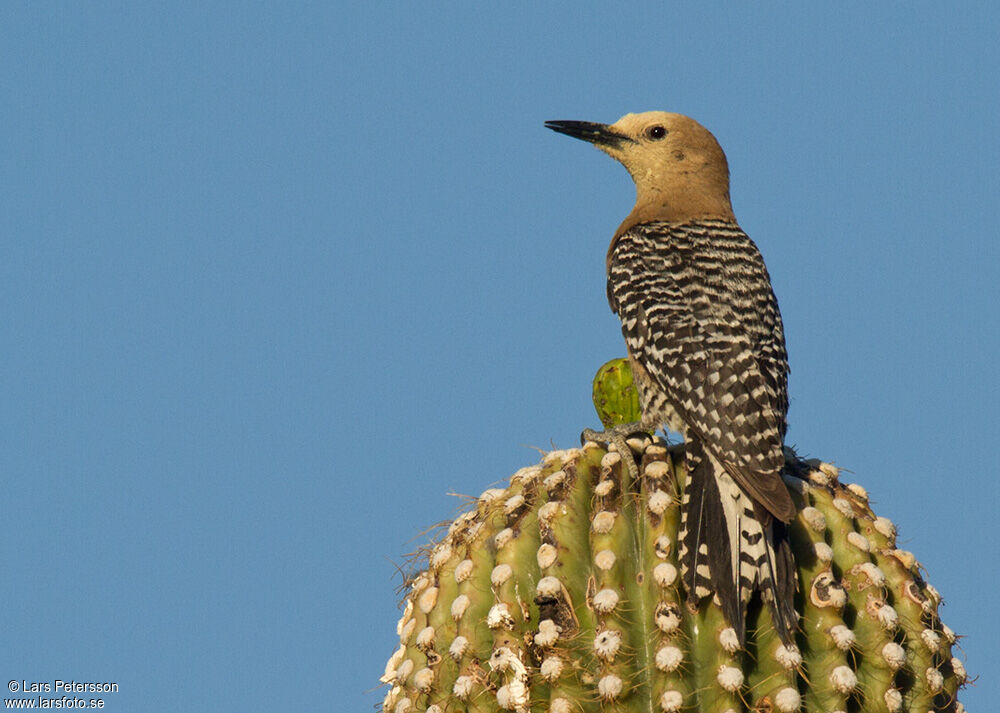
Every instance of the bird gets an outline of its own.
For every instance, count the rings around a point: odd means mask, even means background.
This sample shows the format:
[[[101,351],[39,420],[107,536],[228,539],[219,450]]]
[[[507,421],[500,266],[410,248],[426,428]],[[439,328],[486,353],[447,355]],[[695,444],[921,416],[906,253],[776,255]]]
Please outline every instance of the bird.
[[[684,436],[688,482],[682,495],[678,552],[687,605],[694,611],[711,596],[745,646],[747,608],[756,591],[770,609],[775,628],[784,644],[793,644],[797,621],[794,600],[797,584],[787,529],[797,510],[782,477],[788,405],[788,360],[781,317],[768,272],[758,247],[738,225],[731,205],[728,162],[718,140],[697,121],[681,114],[655,111],[627,114],[612,124],[578,121],[546,121],[546,128],[590,143],[623,164],[636,184],[636,204],[612,237],[606,256],[608,302],[619,318],[640,400],[641,421],[598,432],[586,430],[581,438],[615,445],[635,473],[636,466],[623,438],[634,433],[668,429]]]

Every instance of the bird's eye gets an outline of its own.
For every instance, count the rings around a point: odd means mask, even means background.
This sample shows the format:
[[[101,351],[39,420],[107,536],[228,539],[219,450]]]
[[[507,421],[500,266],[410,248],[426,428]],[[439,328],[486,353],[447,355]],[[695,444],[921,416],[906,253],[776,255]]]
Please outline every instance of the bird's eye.
[[[655,140],[660,140],[664,138],[668,132],[663,126],[656,125],[646,130],[646,134],[650,139]]]

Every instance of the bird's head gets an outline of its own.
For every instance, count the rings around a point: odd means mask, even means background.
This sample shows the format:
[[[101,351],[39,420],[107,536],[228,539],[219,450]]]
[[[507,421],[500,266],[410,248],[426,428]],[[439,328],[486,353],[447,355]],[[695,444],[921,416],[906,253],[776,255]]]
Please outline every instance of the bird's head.
[[[627,114],[613,124],[572,121],[547,121],[546,128],[592,143],[624,165],[634,180],[637,192],[637,201],[632,213],[623,225],[623,229],[640,222],[659,220],[678,222],[699,218],[733,219],[729,193],[729,175],[726,157],[714,136],[698,122],[680,114],[656,111],[636,114]]]

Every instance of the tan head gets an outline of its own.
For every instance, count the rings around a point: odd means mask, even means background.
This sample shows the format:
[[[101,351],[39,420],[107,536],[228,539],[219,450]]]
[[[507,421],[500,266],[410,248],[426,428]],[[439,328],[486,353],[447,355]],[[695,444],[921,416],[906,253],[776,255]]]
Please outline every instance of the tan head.
[[[619,235],[635,224],[657,220],[679,222],[700,218],[734,219],[730,201],[728,166],[724,153],[713,135],[696,121],[680,114],[659,111],[625,115],[612,125],[570,121],[546,121],[547,128],[590,142],[623,164],[631,175],[636,185],[637,196],[635,208],[618,230]]]

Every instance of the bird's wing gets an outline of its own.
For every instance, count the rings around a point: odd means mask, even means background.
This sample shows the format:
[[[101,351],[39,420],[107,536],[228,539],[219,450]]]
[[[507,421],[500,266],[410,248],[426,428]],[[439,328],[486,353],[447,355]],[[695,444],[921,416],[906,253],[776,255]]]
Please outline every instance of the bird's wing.
[[[690,431],[726,469],[746,493],[784,523],[795,517],[795,507],[779,473],[784,465],[783,438],[787,406],[785,357],[780,321],[767,275],[755,246],[748,257],[752,270],[730,255],[728,260],[701,261],[698,248],[668,235],[664,243],[620,249],[608,280],[630,355],[642,365]],[[777,325],[756,324],[762,320],[777,319]],[[772,303],[771,309],[762,309],[761,300]]]

